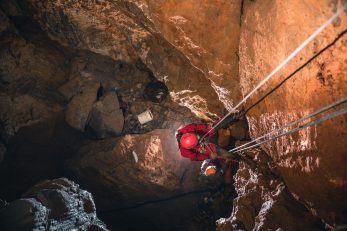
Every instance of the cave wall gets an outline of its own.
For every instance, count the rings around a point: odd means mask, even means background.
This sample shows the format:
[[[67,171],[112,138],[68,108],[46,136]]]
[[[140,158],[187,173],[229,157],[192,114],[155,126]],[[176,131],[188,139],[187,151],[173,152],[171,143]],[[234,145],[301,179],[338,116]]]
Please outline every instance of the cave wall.
[[[11,168],[11,175],[1,182],[7,196],[13,191],[22,191],[34,182],[31,177],[19,190],[14,181],[39,170],[39,166],[48,160],[45,170],[51,170],[51,162],[59,162],[57,173],[47,176],[54,177],[60,175],[63,161],[56,156],[61,155],[70,159],[65,166],[73,177],[96,195],[102,209],[107,210],[119,205],[132,206],[132,202],[143,202],[146,198],[170,196],[206,187],[209,182],[197,182],[198,163],[193,165],[179,158],[172,134],[179,125],[195,119],[191,114],[169,101],[159,104],[154,104],[143,99],[140,93],[148,81],[149,69],[156,79],[166,82],[172,100],[188,108],[200,118],[209,119],[219,116],[253,88],[294,49],[331,15],[335,12],[341,1],[296,1],[291,3],[279,1],[215,1],[213,5],[208,1],[88,1],[84,0],[58,1],[1,1],[1,6],[6,12],[0,11],[1,81],[0,107],[1,129],[0,158],[18,157],[14,165],[9,165],[2,173]],[[285,222],[300,220],[299,214],[307,218],[307,229],[323,228],[321,219],[331,225],[346,223],[346,117],[339,117],[262,146],[270,158],[266,161],[277,167],[276,177],[264,177],[274,172],[260,168],[255,171],[243,167],[236,179],[239,195],[231,217],[219,222],[219,229],[229,230],[233,228],[262,229],[284,227]],[[252,139],[341,98],[346,91],[346,14],[344,13],[268,83],[246,105],[251,106],[286,77],[304,65],[279,88],[249,111],[247,117]],[[130,111],[135,115],[150,107],[154,112],[156,124],[141,129],[128,126],[125,131],[143,133],[158,128],[166,128],[143,135],[130,135],[117,139],[112,137],[102,141],[88,140],[84,137],[76,142],[70,135],[78,130],[78,137],[87,135],[86,127],[89,115],[98,101],[97,93],[101,83],[108,92],[115,87],[125,88],[125,92],[117,92],[127,103],[131,103]],[[27,39],[42,30],[50,39]],[[152,213],[143,219],[145,224],[153,222]],[[139,154],[139,163],[135,164],[132,150]],[[275,215],[286,213],[287,221]],[[45,150],[52,140],[59,141]],[[35,160],[30,167],[26,165],[29,159]],[[63,118],[72,127],[60,129],[66,125]],[[318,55],[310,62],[305,64],[313,55]],[[140,218],[145,210],[136,212]],[[146,71],[138,67],[144,63]],[[161,213],[153,210],[154,217]],[[190,210],[185,216],[197,211]],[[130,125],[125,117],[124,123]]]
[[[301,230],[325,230],[325,225],[320,218],[314,214],[292,195],[282,178],[276,166],[276,163],[272,161],[271,157],[261,150],[254,150],[247,152],[247,155],[252,156],[256,159],[256,167],[252,167],[242,162],[238,171],[234,178],[238,197],[233,200],[233,208],[231,216],[226,218],[221,218],[216,221],[218,231],[239,230],[284,230],[288,231]]]
[[[209,119],[223,115],[223,102],[229,109],[235,99],[240,98],[240,92],[235,83],[238,83],[237,53],[239,30],[240,0],[233,3],[221,2],[213,8],[207,7],[207,1],[198,7],[197,1],[181,2],[166,1],[159,3],[155,1],[141,1],[137,2],[129,1],[36,1],[18,1],[21,7],[28,10],[32,16],[49,35],[54,40],[65,46],[82,49],[87,49],[100,54],[108,56],[116,60],[121,60],[127,62],[133,62],[139,59],[151,69],[157,78],[166,82],[174,100],[190,109],[198,116],[205,119]],[[199,17],[191,16],[192,11],[199,12]],[[212,16],[215,20],[213,22],[209,20]],[[173,3],[178,6],[172,7]]]
[[[347,91],[346,70],[347,72],[346,45],[346,34],[347,16],[344,12],[340,17],[305,48],[253,97],[248,104],[249,107],[301,66],[304,65],[278,89],[249,111],[247,117],[249,122],[251,138],[255,138],[283,125],[299,118],[344,97]],[[286,136],[262,146],[277,165],[289,190],[301,201],[315,213],[330,224],[345,223],[346,219],[347,192],[346,155],[347,146],[346,139],[346,131],[347,116],[340,116],[332,120],[310,127],[292,135]],[[300,44],[341,6],[341,1],[297,1],[293,2],[273,1],[245,1],[242,19],[240,43],[240,75],[242,91],[244,95],[250,91]],[[305,64],[313,55],[318,55],[310,63]],[[319,52],[330,44],[327,50]]]
[[[8,201],[16,200],[31,186],[40,180],[66,176],[74,179],[90,190],[96,198],[98,208],[112,229],[126,229],[130,227],[161,230],[164,225],[168,229],[183,230],[197,225],[201,231],[198,203],[203,193],[209,191],[210,183],[200,179],[199,174],[200,163],[192,163],[179,155],[176,141],[173,135],[177,126],[198,120],[189,110],[174,103],[168,96],[164,102],[154,103],[144,96],[144,89],[147,83],[155,79],[151,70],[136,56],[129,59],[114,58],[99,52],[90,52],[88,47],[78,47],[51,40],[26,10],[24,2],[2,1],[0,7],[5,11],[0,11],[4,23],[0,41],[1,48],[0,83],[1,91],[0,106],[1,138],[0,197]],[[136,115],[150,108],[154,117],[152,122],[142,126],[137,122]],[[128,135],[123,138],[115,138],[121,134],[148,132],[156,128],[166,129],[143,135]],[[103,113],[104,122],[102,126],[93,120],[94,111]],[[116,132],[109,132],[117,122],[124,122],[124,129],[118,128]],[[139,164],[134,163],[133,151],[138,154]],[[90,134],[89,127],[97,131],[96,137]],[[115,116],[124,113],[124,121]],[[207,226],[215,226],[211,220]],[[65,25],[61,20],[56,24]],[[144,203],[139,209],[135,206]],[[206,91],[206,97],[212,94]],[[109,138],[103,141],[96,140]]]
[[[144,14],[154,25],[155,30],[159,32],[166,40],[172,44],[188,58],[191,63],[203,72],[206,77],[211,80],[211,84],[226,109],[230,109],[236,102],[240,100],[241,93],[238,84],[239,80],[238,75],[238,51],[240,27],[241,1],[215,1],[212,5],[210,1],[188,0],[190,1],[174,1],[135,1],[134,3],[142,10]]]

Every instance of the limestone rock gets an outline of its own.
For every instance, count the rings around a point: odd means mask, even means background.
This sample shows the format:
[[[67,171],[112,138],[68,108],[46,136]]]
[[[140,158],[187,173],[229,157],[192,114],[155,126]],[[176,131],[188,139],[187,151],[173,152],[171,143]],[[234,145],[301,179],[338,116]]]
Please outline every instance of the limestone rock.
[[[219,99],[223,104],[225,108],[230,109],[241,98],[241,94],[238,84],[239,80],[238,65],[238,58],[241,6],[241,1],[220,1],[212,3],[196,0],[188,0],[179,2],[163,1],[149,1],[141,0],[139,1],[129,1],[128,5],[134,6],[129,9],[136,15],[139,20],[146,22],[145,19],[149,20],[153,25],[156,31],[187,57],[191,63],[204,73],[204,77],[210,79],[212,88],[217,94]],[[142,14],[135,14],[137,7]],[[169,74],[168,81],[174,81]],[[175,84],[172,89],[174,91],[178,84]],[[187,76],[190,79],[195,77]]]
[[[33,95],[47,99],[56,99],[55,93],[57,87],[67,80],[64,68],[64,64],[65,58],[62,53],[56,49],[49,46],[44,46],[35,44],[16,34],[8,32],[4,35],[0,41],[0,63],[1,83],[5,86],[7,91],[14,92],[29,93]]]
[[[52,118],[55,114],[62,110],[61,106],[56,104],[49,103],[39,99],[33,97],[29,95],[20,95],[13,97],[9,97],[2,94],[0,97],[0,120],[2,121],[4,128],[1,135],[3,139],[8,140],[16,134],[20,128],[30,126]]]
[[[103,99],[95,103],[91,112],[90,119],[88,125],[96,135],[99,139],[106,138],[112,136],[120,135],[122,133],[124,122],[123,112],[120,108],[117,96],[114,92],[109,92],[105,94]]]
[[[2,218],[0,222],[1,227],[5,230],[38,230],[42,231],[46,229],[48,213],[46,206],[45,208],[41,203],[36,200],[32,198],[28,198],[26,199],[20,199],[13,202],[0,211],[0,214]]]
[[[304,66],[279,88],[248,112],[248,120],[252,139],[258,137],[325,106],[344,97],[347,91],[346,70],[347,72],[346,57],[347,48],[346,44],[347,34],[339,35],[347,27],[347,16],[344,12],[336,21],[325,30],[262,88],[259,95],[253,96],[248,105],[249,107],[302,65]],[[306,206],[311,207],[329,224],[346,224],[345,206],[347,202],[347,191],[346,156],[347,144],[345,134],[347,123],[346,116],[341,116],[334,119],[266,144],[262,146],[277,164],[286,184],[290,191],[306,202]],[[240,45],[240,72],[242,92],[246,94],[252,89],[283,60],[340,7],[342,2],[311,1],[307,4],[301,1],[296,1],[289,3],[281,1],[245,1],[241,30]],[[334,43],[322,53],[318,53],[330,43]],[[315,54],[319,55],[309,63],[305,64]]]
[[[199,188],[198,176],[200,163],[195,163],[181,157],[178,151],[177,144],[173,132],[167,129],[158,129],[151,132],[140,135],[129,135],[116,139],[109,139],[101,141],[95,141],[81,148],[78,155],[69,161],[67,165],[68,169],[82,182],[90,187],[91,192],[96,196],[98,202],[102,208],[108,208],[114,204],[121,206],[131,205],[138,202],[148,200],[168,197],[173,194]]]
[[[74,96],[80,92],[82,92],[84,87],[85,88],[86,88],[88,84],[88,81],[83,81],[85,80],[83,77],[79,76],[74,78],[73,78],[63,85],[58,89],[59,93],[60,93],[64,96],[65,100],[70,101],[72,98]]]
[[[129,63],[134,63],[139,59],[151,69],[157,79],[164,82],[168,87],[173,100],[190,109],[198,116],[205,119],[214,118],[223,114],[223,103],[229,109],[241,95],[237,86],[238,80],[238,48],[240,9],[241,1],[219,3],[213,7],[209,4],[201,4],[201,1],[193,0],[180,4],[172,9],[169,1],[160,3],[143,1],[136,2],[130,1],[113,1],[95,2],[86,4],[82,1],[66,1],[63,5],[59,2],[30,0],[22,4],[31,14],[52,39],[66,46],[74,48],[85,49]],[[203,33],[198,27],[208,28],[207,33]],[[192,12],[199,12],[199,17],[192,16]]]
[[[270,159],[263,153],[257,153],[258,164],[256,169],[251,169],[242,162],[240,168],[235,177],[235,186],[239,196],[234,200],[233,211],[230,218],[222,218],[217,221],[217,231],[242,230],[324,230],[324,225],[319,218],[312,215],[308,209],[294,198],[285,185],[270,166],[274,166]]]
[[[83,77],[83,85],[78,90],[69,103],[66,108],[65,114],[66,122],[71,126],[81,131],[84,131],[91,111],[94,103],[97,99],[97,92],[100,87],[100,83],[91,77]],[[75,81],[74,79],[68,84],[72,84],[66,87],[68,90],[63,90],[68,98],[70,97],[68,89],[75,92]]]
[[[17,200],[5,206],[0,212],[1,219],[0,223],[4,230],[71,230],[75,229],[84,230],[107,230],[106,226],[96,217],[96,211],[92,195],[87,191],[80,189],[78,185],[64,178],[60,178],[51,181],[47,180],[37,184],[31,188],[28,192],[23,195],[24,199]]]

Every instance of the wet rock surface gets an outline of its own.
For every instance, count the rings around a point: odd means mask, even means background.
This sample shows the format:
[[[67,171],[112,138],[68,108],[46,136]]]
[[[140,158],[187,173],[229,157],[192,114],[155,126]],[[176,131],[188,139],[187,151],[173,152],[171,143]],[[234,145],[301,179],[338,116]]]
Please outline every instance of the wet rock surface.
[[[32,187],[22,196],[24,198],[13,201],[0,209],[0,225],[3,230],[71,230],[75,229],[82,230],[108,230],[105,225],[97,218],[95,205],[91,194],[88,192],[79,188],[77,184],[64,178],[52,180],[47,180],[39,183]]]

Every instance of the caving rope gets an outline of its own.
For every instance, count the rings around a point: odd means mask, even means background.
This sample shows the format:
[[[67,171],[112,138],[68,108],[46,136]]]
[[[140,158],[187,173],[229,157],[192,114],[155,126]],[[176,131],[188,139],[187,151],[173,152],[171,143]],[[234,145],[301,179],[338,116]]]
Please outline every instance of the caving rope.
[[[283,136],[288,135],[313,125],[318,124],[325,121],[333,118],[340,115],[347,113],[347,107],[345,107],[339,110],[330,113],[322,117],[318,118],[314,120],[298,126],[288,131],[285,131],[282,133],[273,137],[269,137],[273,134],[283,130],[302,121],[306,120],[314,116],[324,112],[332,108],[345,103],[347,102],[347,96],[340,100],[336,101],[333,103],[316,111],[297,120],[289,123],[281,127],[251,141],[236,148],[229,150],[229,152],[239,152],[243,151],[260,146],[262,144],[279,138]],[[258,141],[262,140],[261,142],[257,143],[255,142]]]
[[[234,107],[232,108],[228,114],[227,114],[217,123],[207,132],[200,138],[203,139],[213,130],[219,125],[229,116],[237,110],[242,104],[246,102],[248,98],[252,95],[269,80],[293,58],[305,47],[314,39],[330,24],[345,10],[347,10],[347,3],[343,3],[345,4],[331,17],[325,22],[310,36],[300,45],[281,63],[269,74],[249,93]]]
[[[311,117],[343,103],[346,102],[346,97],[310,114],[288,124],[280,128],[266,134],[250,142],[228,151],[231,152],[240,152],[252,148],[259,146],[260,144],[274,140],[286,135],[288,135],[305,128],[322,122],[343,114],[347,112],[347,107],[337,111],[331,113],[325,116],[302,125],[289,131],[283,133],[271,138],[262,141],[262,142],[252,145],[250,145],[254,143],[286,128],[290,126],[294,125]],[[215,129],[229,116],[237,110],[242,104],[246,102],[248,98],[252,95],[269,80],[292,59],[305,47],[314,39],[330,24],[344,11],[347,10],[347,2],[342,7],[316,30],[283,61],[269,74],[249,93],[234,107],[230,110],[231,111],[227,114],[207,132],[202,136],[201,140],[207,136],[211,131]]]

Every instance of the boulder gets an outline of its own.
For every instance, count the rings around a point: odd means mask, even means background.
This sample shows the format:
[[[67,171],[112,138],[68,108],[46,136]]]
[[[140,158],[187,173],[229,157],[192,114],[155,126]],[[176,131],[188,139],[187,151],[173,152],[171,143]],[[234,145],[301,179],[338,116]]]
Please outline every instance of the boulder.
[[[1,220],[0,221],[0,226],[7,230],[78,230],[107,230],[106,226],[96,217],[96,210],[92,195],[88,192],[79,188],[79,185],[65,178],[58,178],[60,179],[48,180],[39,183],[31,188],[23,195],[23,199],[16,200],[4,206],[0,211]]]
[[[124,122],[124,118],[122,110],[120,108],[117,95],[113,92],[109,92],[105,94],[102,100],[98,101],[94,104],[91,112],[90,119],[88,125],[95,134],[97,138],[101,139],[113,136],[121,135],[123,128]]]
[[[78,155],[67,162],[67,167],[78,180],[84,184],[96,195],[97,201],[103,209],[109,208],[113,205],[120,206],[132,205],[138,202],[161,198],[165,198],[171,195],[201,188],[205,185],[198,181],[200,163],[195,163],[182,157],[179,153],[176,140],[173,131],[166,129],[157,129],[148,133],[139,135],[126,135],[120,138],[114,139],[108,139],[100,141],[94,141],[80,149]]]
[[[47,220],[46,220],[48,216],[49,212],[46,207],[44,207],[41,203],[36,200],[32,198],[28,198],[24,199],[19,199],[14,201],[2,209],[0,212],[1,219],[0,222],[1,227],[5,230],[23,230],[21,231],[30,230],[39,230],[41,231],[46,230]]]
[[[84,131],[88,121],[90,112],[91,112],[94,103],[97,99],[97,93],[100,86],[100,82],[89,76],[84,77],[83,76],[75,78],[81,78],[81,80],[71,79],[67,84],[63,86],[61,90],[67,98],[72,98],[66,107],[65,116],[66,122],[72,127],[81,131]],[[82,82],[81,87],[78,83]],[[79,85],[80,87],[75,88]]]

